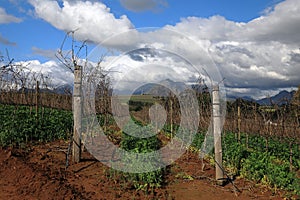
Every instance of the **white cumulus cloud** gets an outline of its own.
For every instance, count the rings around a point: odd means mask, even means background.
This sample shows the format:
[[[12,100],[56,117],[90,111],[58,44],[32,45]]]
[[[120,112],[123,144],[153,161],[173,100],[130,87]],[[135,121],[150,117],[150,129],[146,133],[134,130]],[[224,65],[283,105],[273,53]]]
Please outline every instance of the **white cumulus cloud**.
[[[49,87],[55,87],[68,84],[68,85],[72,85],[73,84],[74,76],[72,72],[63,65],[55,61],[49,61],[42,63],[40,61],[36,60],[31,60],[29,61],[16,63],[16,64],[20,64],[24,66],[27,66],[27,72],[36,73],[40,73],[44,75],[49,77],[49,82],[47,83]]]
[[[34,8],[36,13],[37,17],[41,18],[49,23],[58,29],[65,31],[72,31],[76,30],[76,38],[79,40],[87,40],[92,41],[97,43],[102,41],[112,35],[116,33],[122,32],[127,30],[133,28],[133,26],[127,17],[124,15],[119,18],[117,18],[111,13],[109,8],[101,2],[81,1],[68,1],[64,0],[61,8],[60,4],[56,1],[48,0],[28,0]]]

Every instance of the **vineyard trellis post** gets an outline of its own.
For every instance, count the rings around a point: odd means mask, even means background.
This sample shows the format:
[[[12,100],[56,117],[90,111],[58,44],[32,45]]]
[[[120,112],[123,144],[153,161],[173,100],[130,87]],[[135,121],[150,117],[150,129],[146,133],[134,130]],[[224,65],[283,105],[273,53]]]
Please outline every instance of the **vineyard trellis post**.
[[[81,149],[82,143],[81,145],[82,117],[82,87],[82,65],[78,64],[78,61],[80,61],[79,57],[81,50],[85,50],[85,60],[87,60],[87,47],[86,42],[88,41],[83,41],[81,45],[77,47],[74,34],[78,29],[67,32],[61,46],[56,55],[60,62],[74,74],[74,82],[72,102],[73,104],[73,123],[74,121],[73,130],[73,135],[71,143],[72,143],[72,162],[76,163],[80,162],[81,154]],[[71,34],[71,51],[64,51],[63,48],[67,39]],[[75,50],[76,47],[79,50]]]
[[[213,112],[213,125],[214,145],[215,152],[216,172],[216,179],[218,184],[223,185],[224,177],[223,167],[222,162],[222,152],[221,133],[221,115],[220,102],[219,85],[215,85],[213,88],[212,94]]]
[[[82,77],[82,68],[79,64],[74,67],[74,80],[73,99],[73,110],[74,126],[73,143],[72,158],[74,163],[76,163],[80,162],[81,154],[81,127],[82,107],[82,99],[81,95]]]
[[[35,96],[36,108],[36,115],[38,119],[38,115],[39,103],[39,97],[40,99],[39,95],[40,97],[39,91],[40,93],[39,88],[39,81],[36,81],[36,92]]]
[[[238,142],[241,143],[241,113],[240,104],[239,102],[238,109]]]

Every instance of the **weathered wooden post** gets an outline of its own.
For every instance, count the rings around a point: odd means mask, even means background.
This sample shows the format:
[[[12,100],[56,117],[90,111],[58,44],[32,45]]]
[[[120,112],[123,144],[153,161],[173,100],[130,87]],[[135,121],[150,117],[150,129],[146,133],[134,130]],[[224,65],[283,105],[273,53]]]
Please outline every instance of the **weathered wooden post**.
[[[221,133],[221,118],[220,107],[220,103],[219,86],[217,85],[216,84],[213,88],[212,94],[213,112],[213,124],[214,144],[215,153],[216,171],[216,178],[217,182],[219,185],[223,185],[224,181],[224,176],[222,162],[222,152]]]
[[[81,154],[81,131],[82,103],[81,93],[82,77],[82,67],[78,65],[75,65],[74,72],[74,79],[73,98],[73,114],[74,124],[73,143],[72,160],[75,164],[76,163],[80,162]]]
[[[238,142],[241,143],[241,116],[240,105],[238,105]]]
[[[39,81],[36,81],[36,90],[35,93],[36,91],[35,97],[36,106],[35,104],[36,107],[36,112],[38,117],[39,100]]]
[[[173,137],[173,95],[170,91],[170,126],[171,138],[171,142],[173,145],[173,139],[172,141]]]

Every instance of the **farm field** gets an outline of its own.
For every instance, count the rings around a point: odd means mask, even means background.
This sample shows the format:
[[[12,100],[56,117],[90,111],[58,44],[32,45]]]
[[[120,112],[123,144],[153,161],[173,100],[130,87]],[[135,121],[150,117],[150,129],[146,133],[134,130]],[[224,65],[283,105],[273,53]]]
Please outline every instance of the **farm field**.
[[[117,178],[111,178],[110,169],[94,159],[86,152],[83,153],[83,161],[77,164],[72,164],[66,169],[66,151],[68,147],[68,141],[60,140],[49,143],[31,146],[22,149],[16,148],[2,148],[0,151],[0,187],[1,199],[96,199],[187,199],[246,199],[282,199],[283,191],[279,190],[275,192],[267,187],[245,179],[241,178],[234,181],[235,186],[242,192],[237,192],[235,188],[229,183],[224,187],[216,185],[214,180],[214,169],[207,161],[204,171],[201,170],[201,163],[196,154],[191,152],[187,152],[168,169],[170,171],[166,178],[165,184],[160,188],[156,188],[147,194],[143,191],[138,191],[134,189],[124,181]]]
[[[225,170],[233,183],[228,180],[224,187],[216,184],[215,177],[215,164],[211,155],[204,160],[205,166],[203,170],[198,151],[204,139],[204,134],[199,132],[196,136],[191,146],[181,158],[164,170],[163,177],[159,183],[154,182],[160,186],[138,188],[119,173],[105,166],[94,158],[85,150],[82,156],[82,161],[77,164],[71,163],[70,152],[70,131],[72,127],[72,116],[70,111],[60,110],[40,107],[37,114],[35,108],[30,106],[19,106],[1,105],[1,120],[0,185],[0,191],[4,199],[209,199],[280,199],[284,198],[297,199],[299,192],[299,182],[300,152],[297,145],[292,146],[293,155],[291,158],[289,144],[275,139],[268,139],[268,151],[266,151],[265,138],[254,135],[248,136],[248,147],[245,146],[246,134],[241,134],[241,143],[236,142],[235,133],[225,132],[223,139],[223,153]],[[117,144],[127,148],[124,138],[109,118],[107,122],[107,135],[110,140]],[[170,139],[171,126],[165,126],[158,137],[162,144],[168,143]],[[131,111],[138,120],[144,118],[144,109],[137,111]],[[99,119],[104,124],[103,116]],[[135,103],[131,108],[135,109]],[[292,172],[289,170],[292,165]],[[139,150],[143,150],[138,146]]]
[[[217,1],[200,2],[195,1],[143,0],[100,1],[92,0],[7,0],[0,4],[0,200],[83,200],[87,199],[98,200],[229,200],[233,199],[248,200],[300,200],[300,5],[300,0],[273,0],[237,2]]]

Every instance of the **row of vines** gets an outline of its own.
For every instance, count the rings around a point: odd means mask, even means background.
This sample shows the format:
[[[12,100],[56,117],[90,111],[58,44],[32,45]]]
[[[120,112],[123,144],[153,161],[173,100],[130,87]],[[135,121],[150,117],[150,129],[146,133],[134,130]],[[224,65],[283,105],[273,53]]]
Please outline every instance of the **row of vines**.
[[[223,142],[223,150],[224,164],[226,173],[251,179],[275,188],[283,188],[300,195],[300,180],[299,176],[300,168],[300,135],[299,116],[300,104],[296,98],[292,102],[267,106],[261,106],[256,103],[239,100],[228,102],[226,119],[224,127]],[[0,146],[23,146],[29,143],[52,141],[58,139],[69,139],[73,124],[72,113],[72,98],[70,89],[65,88],[53,87],[43,75],[28,72],[25,66],[14,66],[8,65],[1,68],[0,79]],[[145,139],[136,139],[121,130],[114,131],[110,128],[116,126],[111,118],[111,113],[110,101],[107,95],[110,93],[108,87],[100,84],[98,90],[95,106],[107,135],[125,150],[140,153],[153,151],[161,148],[164,142],[156,136]],[[179,126],[181,114],[179,100],[171,94],[167,97],[155,100],[166,109],[167,115],[166,124],[159,133],[169,140],[175,136]],[[131,182],[134,188],[146,190],[156,187],[160,187],[163,183],[165,169],[142,174],[119,174],[115,171],[112,178],[121,176],[125,180]],[[206,90],[197,91],[198,95],[200,112],[199,129],[192,147],[199,151],[210,122],[211,110],[210,93]],[[128,102],[132,116],[139,125],[150,124],[149,109],[154,103],[142,102],[136,99]],[[142,167],[136,165],[132,163],[133,167]],[[131,162],[130,157],[127,162]]]

